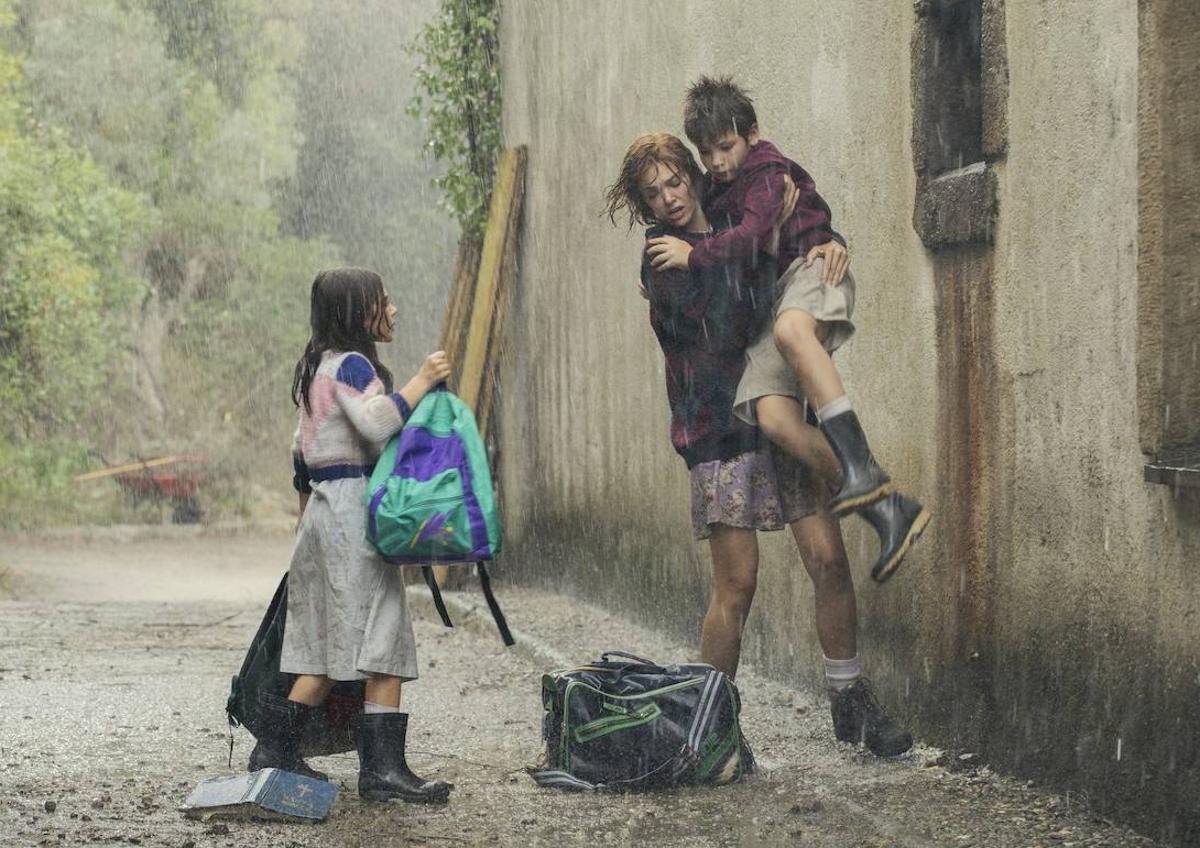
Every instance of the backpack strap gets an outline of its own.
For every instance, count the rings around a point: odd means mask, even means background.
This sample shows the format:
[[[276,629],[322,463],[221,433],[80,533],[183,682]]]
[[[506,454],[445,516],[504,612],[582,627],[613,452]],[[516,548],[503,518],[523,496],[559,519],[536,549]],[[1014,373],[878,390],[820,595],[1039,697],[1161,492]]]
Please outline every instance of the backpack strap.
[[[476,563],[482,591],[505,646],[510,647],[516,643],[509,629],[505,618],[492,591],[490,579],[483,560]]]
[[[490,577],[483,562],[476,562],[482,591],[490,611],[505,645],[510,647],[516,643],[507,624],[506,619],[494,595],[491,585]],[[444,625],[448,627],[453,627],[445,603],[430,565],[422,565],[422,573],[426,583],[430,589],[436,609]]]
[[[435,607],[443,623],[447,627],[453,627],[431,565],[423,565],[421,568],[423,576],[431,592]]]

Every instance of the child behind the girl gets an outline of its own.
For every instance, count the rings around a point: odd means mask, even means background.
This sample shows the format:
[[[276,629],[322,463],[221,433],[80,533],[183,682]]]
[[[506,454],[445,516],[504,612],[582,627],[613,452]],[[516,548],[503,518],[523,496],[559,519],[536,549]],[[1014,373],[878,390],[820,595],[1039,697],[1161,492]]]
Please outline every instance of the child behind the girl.
[[[306,721],[337,681],[365,680],[366,702],[358,732],[359,794],[366,799],[444,803],[453,784],[416,777],[407,766],[405,754],[407,714],[399,711],[402,683],[418,677],[413,633],[401,572],[385,562],[366,540],[366,481],[387,440],[401,428],[410,411],[433,386],[448,377],[450,369],[444,352],[432,353],[402,389],[393,393],[390,373],[379,361],[375,343],[392,341],[396,310],[389,302],[380,275],[364,269],[344,268],[318,273],[311,289],[311,337],[295,369],[291,399],[299,408],[299,424],[293,444],[294,480],[300,501],[301,518],[289,571],[287,621],[280,669],[297,677],[287,698],[265,695],[262,706],[270,721],[249,758],[250,771],[273,766],[326,780],[301,760],[297,749]]]

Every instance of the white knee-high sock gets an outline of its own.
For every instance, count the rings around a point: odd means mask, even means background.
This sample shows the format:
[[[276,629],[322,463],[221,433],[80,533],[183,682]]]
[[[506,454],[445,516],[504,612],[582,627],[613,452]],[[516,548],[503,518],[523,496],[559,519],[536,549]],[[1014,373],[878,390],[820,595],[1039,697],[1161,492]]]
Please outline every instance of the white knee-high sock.
[[[369,701],[364,701],[364,714],[376,714],[397,713],[401,712],[400,707],[384,705]]]
[[[816,410],[816,414],[819,421],[823,422],[838,415],[851,411],[853,408],[847,395],[843,395]]]
[[[852,659],[832,659],[824,656],[825,671],[828,684],[831,689],[840,690],[854,683],[862,675],[861,662],[856,654]]]

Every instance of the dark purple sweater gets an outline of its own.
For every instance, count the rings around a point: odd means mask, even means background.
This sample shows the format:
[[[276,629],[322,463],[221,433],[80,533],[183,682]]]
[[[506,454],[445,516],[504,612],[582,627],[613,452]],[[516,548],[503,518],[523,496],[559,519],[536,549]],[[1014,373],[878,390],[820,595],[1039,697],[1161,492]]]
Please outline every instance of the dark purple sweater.
[[[668,400],[671,411],[671,442],[689,468],[706,461],[727,459],[757,448],[762,441],[758,430],[733,417],[733,403],[744,366],[744,352],[768,322],[773,310],[774,265],[770,256],[698,271],[654,271],[644,250],[640,276],[649,298],[651,324],[664,354]],[[659,226],[647,230],[646,239],[668,234],[684,240],[696,248],[718,237]]]
[[[783,155],[772,143],[761,139],[749,152],[736,178],[729,184],[716,183],[706,173],[704,181],[704,208],[710,222],[723,232],[694,247],[689,259],[689,269],[701,271],[755,256],[768,241],[783,201],[783,177],[790,173],[800,193],[795,210],[782,228],[777,263],[777,276],[787,269],[796,258],[805,256],[812,247],[838,238],[832,229],[830,208],[816,191],[814,180],[803,168]]]

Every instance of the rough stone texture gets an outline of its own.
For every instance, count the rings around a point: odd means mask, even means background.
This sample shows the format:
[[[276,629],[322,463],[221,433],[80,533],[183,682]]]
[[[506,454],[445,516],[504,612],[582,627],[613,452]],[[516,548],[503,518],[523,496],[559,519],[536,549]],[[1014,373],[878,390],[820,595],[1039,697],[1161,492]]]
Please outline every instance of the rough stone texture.
[[[917,195],[919,204],[915,218],[916,228],[925,244],[931,248],[974,242],[988,243],[992,241],[996,214],[996,178],[994,169],[982,161],[966,168],[926,181]]]
[[[982,94],[982,146],[984,157],[990,162],[1003,156],[1007,148],[1008,130],[1007,102],[1009,77],[1004,0],[984,0],[982,5],[981,60]]]
[[[914,4],[911,57],[913,166],[918,178],[913,217],[914,226],[927,246],[935,249],[951,244],[991,241],[996,198],[994,173],[975,173],[974,164],[999,161],[1007,150],[1008,122],[1007,113],[1008,71],[1003,0],[989,0],[979,3],[979,43],[977,61],[965,62],[954,39],[947,39],[938,15],[966,0],[951,2]],[[963,80],[967,76],[975,76],[974,85]]]
[[[1051,777],[1062,791],[1085,792],[1096,807],[1179,845],[1200,840],[1200,744],[1193,713],[1199,698],[1200,496],[1143,482],[1138,417],[1138,15],[1125,0],[1007,4],[1004,26],[1009,76],[1005,160],[995,170],[999,212],[987,263],[970,246],[929,254],[911,224],[915,187],[910,77],[914,11],[908,3],[837,7],[808,0],[786,7],[796,18],[780,21],[775,4],[749,3],[734,17],[726,5],[692,2],[573,4],[533,0],[506,5],[502,31],[506,136],[531,147],[522,271],[512,308],[500,414],[502,478],[509,533],[506,565],[528,580],[563,587],[693,639],[707,593],[708,551],[690,540],[685,470],[669,448],[661,359],[635,285],[640,238],[598,218],[602,194],[629,142],[641,131],[678,128],[684,86],[702,72],[731,73],[753,90],[764,134],[812,171],[854,253],[860,332],[837,359],[878,454],[902,486],[923,496],[935,511],[934,524],[896,579],[880,590],[864,578],[876,549],[857,520],[843,523],[860,584],[861,653],[885,697],[935,740],[977,744],[1015,773]],[[758,604],[747,625],[746,657],[783,679],[820,681],[820,655],[812,629],[810,584],[784,533],[763,535]]]

